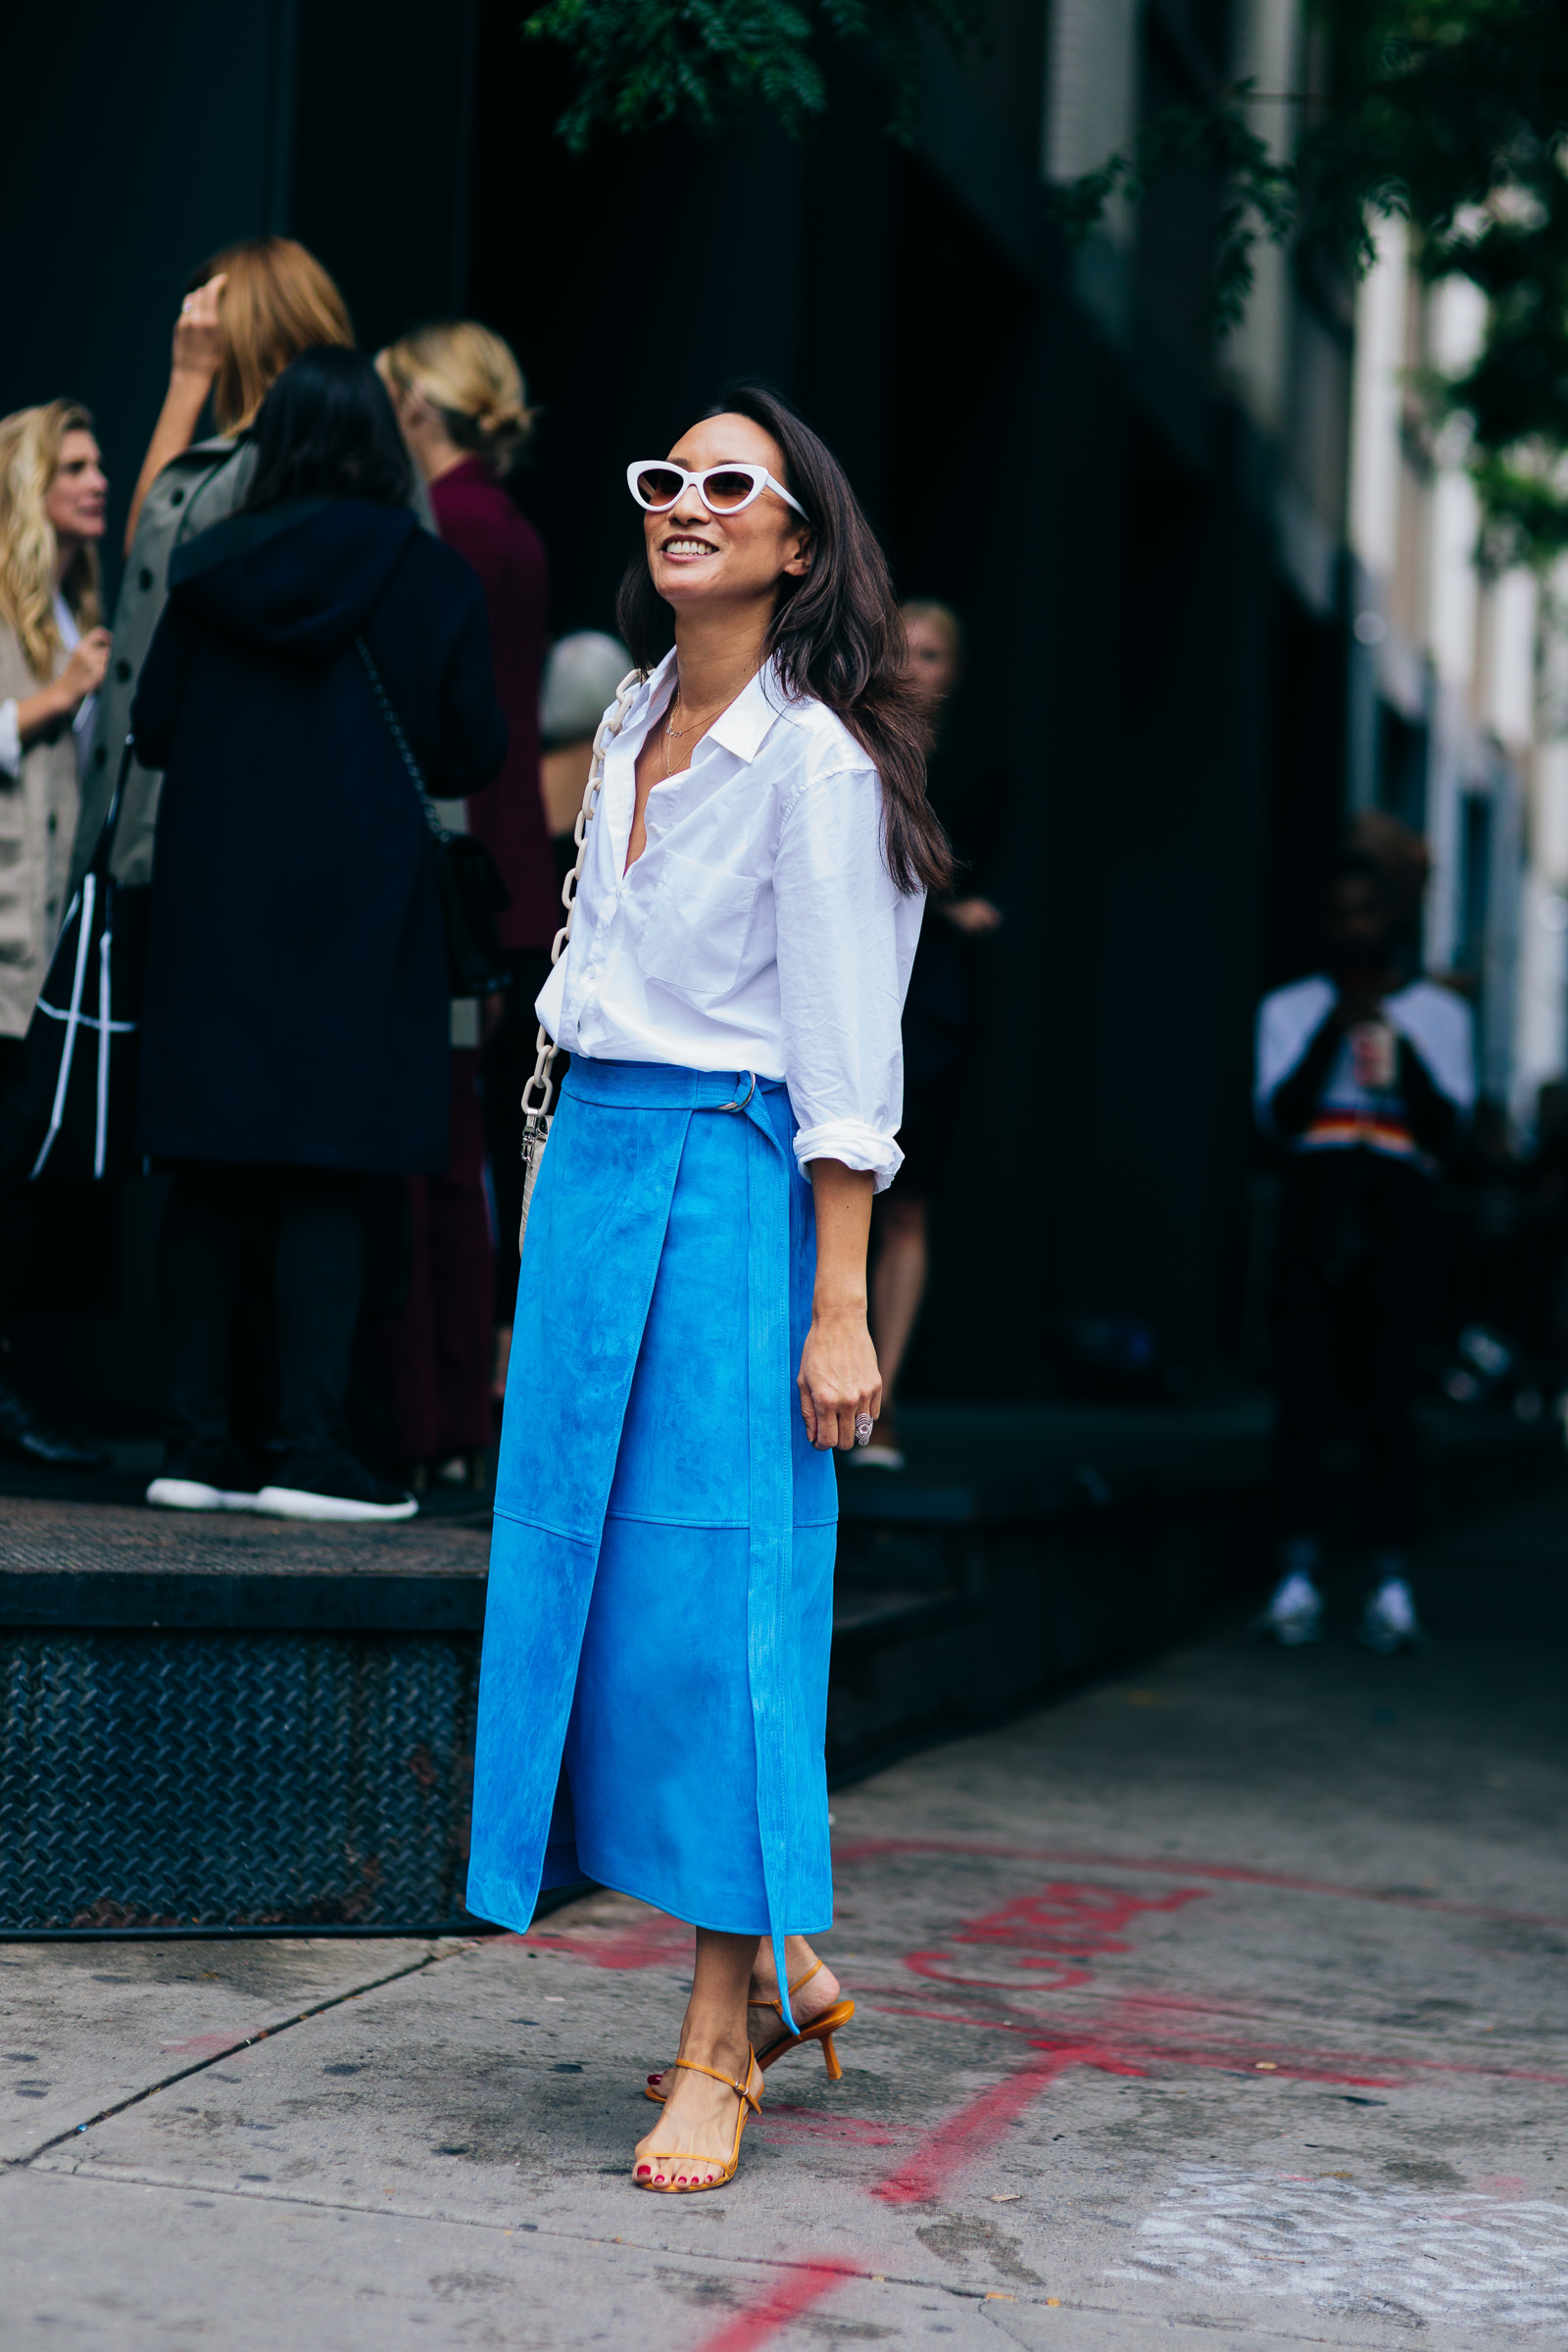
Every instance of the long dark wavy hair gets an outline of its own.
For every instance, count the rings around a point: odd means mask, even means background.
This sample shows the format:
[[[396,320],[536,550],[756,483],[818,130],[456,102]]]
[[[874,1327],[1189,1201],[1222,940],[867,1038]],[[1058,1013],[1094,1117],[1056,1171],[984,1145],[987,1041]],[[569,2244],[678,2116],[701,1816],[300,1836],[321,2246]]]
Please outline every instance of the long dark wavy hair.
[[[786,693],[815,698],[838,715],[877,766],[883,789],[884,838],[887,867],[900,891],[945,894],[953,887],[953,854],[926,796],[925,764],[931,729],[926,711],[906,673],[906,637],[885,557],[839,463],[820,439],[780,396],[759,383],[732,384],[708,415],[742,415],[770,435],[783,453],[785,484],[804,507],[811,533],[809,569],[802,576],[782,579],[764,652],[776,660]],[[637,665],[647,671],[661,659],[669,642],[669,612],[652,582],[644,553],[629,564],[617,598],[617,626]]]

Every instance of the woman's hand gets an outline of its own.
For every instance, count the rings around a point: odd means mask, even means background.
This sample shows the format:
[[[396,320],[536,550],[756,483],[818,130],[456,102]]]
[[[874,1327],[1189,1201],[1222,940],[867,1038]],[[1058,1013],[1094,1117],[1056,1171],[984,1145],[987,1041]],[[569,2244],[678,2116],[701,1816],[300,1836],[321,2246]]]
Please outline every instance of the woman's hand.
[[[83,701],[101,687],[108,665],[112,642],[110,630],[97,626],[83,635],[74,649],[55,683],[65,703],[68,713],[74,717]]]
[[[881,1409],[882,1383],[863,1308],[833,1311],[815,1309],[805,1346],[797,1384],[808,1441],[818,1449],[854,1447],[856,1419],[866,1415],[875,1420]]]
[[[817,1262],[811,1325],[805,1344],[797,1385],[808,1437],[816,1449],[853,1448],[857,1418],[876,1418],[881,1406],[882,1383],[866,1321],[866,1260],[873,1180],[869,1171],[852,1170],[838,1161],[823,1159],[809,1163],[816,1214]]]
[[[219,303],[227,275],[221,271],[185,297],[172,335],[172,377],[200,378],[204,398],[219,368],[222,348],[219,328]]]
[[[84,700],[102,684],[108,663],[112,641],[109,630],[99,627],[83,635],[55,679],[32,696],[20,700],[16,708],[19,738],[24,748],[62,723],[73,719]]]
[[[221,271],[185,297],[173,329],[171,377],[162,410],[132,494],[123,542],[125,556],[129,559],[142,508],[151,485],[163,468],[191,446],[221,360],[222,344],[219,321],[220,296],[227,276]]]

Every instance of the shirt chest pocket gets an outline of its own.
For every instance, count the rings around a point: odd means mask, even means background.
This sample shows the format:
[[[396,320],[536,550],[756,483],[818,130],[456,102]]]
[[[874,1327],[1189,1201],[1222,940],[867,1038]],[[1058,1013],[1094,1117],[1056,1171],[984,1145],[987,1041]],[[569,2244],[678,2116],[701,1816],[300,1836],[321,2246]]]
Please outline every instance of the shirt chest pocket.
[[[760,887],[760,879],[712,868],[673,852],[665,852],[658,887],[650,903],[640,957],[644,977],[689,1000],[701,1001],[721,996],[734,985],[740,969]]]

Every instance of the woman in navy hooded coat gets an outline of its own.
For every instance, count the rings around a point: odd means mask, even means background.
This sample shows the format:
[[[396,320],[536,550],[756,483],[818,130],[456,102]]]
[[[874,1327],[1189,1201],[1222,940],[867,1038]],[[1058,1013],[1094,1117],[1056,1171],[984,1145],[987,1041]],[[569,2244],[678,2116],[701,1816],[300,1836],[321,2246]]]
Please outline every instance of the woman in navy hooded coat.
[[[245,507],[181,549],[131,714],[138,759],[163,770],[141,1051],[141,1148],[175,1171],[159,1261],[160,1307],[171,1364],[169,1456],[147,1498],[172,1507],[255,1508],[317,1518],[406,1516],[415,1506],[347,1454],[342,1402],[364,1276],[366,1190],[373,1176],[440,1170],[447,1161],[449,982],[432,843],[412,778],[376,700],[362,648],[368,650],[432,795],[466,797],[491,781],[504,759],[507,731],[494,695],[484,592],[468,565],[416,522],[407,456],[386,395],[368,361],[349,350],[315,348],[279,376],[257,418],[258,466]],[[275,1225],[281,1401],[265,1482],[235,1452],[223,1395],[229,1298],[241,1233],[260,1217]]]

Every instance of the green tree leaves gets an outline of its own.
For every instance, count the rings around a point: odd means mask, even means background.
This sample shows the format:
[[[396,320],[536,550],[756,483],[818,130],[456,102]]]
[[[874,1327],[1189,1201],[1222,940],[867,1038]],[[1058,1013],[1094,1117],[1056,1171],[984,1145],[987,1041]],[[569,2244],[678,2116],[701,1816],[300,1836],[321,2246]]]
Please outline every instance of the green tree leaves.
[[[1299,265],[1360,274],[1373,259],[1372,224],[1380,215],[1411,221],[1416,266],[1429,280],[1466,276],[1489,298],[1485,337],[1475,361],[1447,377],[1425,371],[1432,427],[1457,417],[1468,435],[1484,514],[1484,552],[1492,563],[1548,562],[1568,547],[1568,9],[1562,0],[1318,0],[1330,70],[1321,89],[1267,94],[1300,108],[1302,129],[1291,160],[1282,164],[1250,126],[1257,95],[1243,83],[1202,104],[1168,109],[1146,124],[1132,158],[1116,157],[1061,194],[1058,208],[1071,235],[1088,234],[1117,185],[1139,194],[1176,164],[1206,159],[1223,174],[1212,307],[1216,329],[1233,326],[1246,305],[1260,237],[1291,246]]]
[[[568,148],[581,153],[600,132],[634,132],[675,125],[713,134],[762,107],[792,134],[800,135],[826,107],[826,87],[819,54],[821,37],[863,43],[887,71],[893,87],[892,130],[909,136],[918,100],[920,45],[926,33],[936,33],[959,52],[979,29],[985,0],[548,0],[523,26],[527,35],[558,41],[570,52],[578,77],[575,97],[559,126]]]

